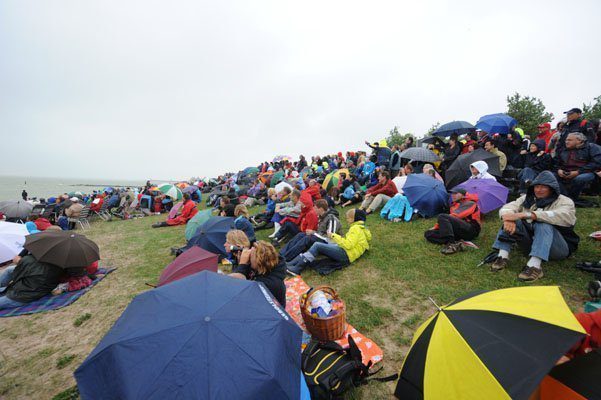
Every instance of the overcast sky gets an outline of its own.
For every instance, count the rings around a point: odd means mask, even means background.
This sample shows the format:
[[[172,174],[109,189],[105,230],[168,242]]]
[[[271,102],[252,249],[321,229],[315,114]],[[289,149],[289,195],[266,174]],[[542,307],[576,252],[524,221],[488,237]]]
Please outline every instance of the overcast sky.
[[[460,119],[475,123],[479,116],[506,110],[506,96],[516,91],[541,98],[554,115],[601,95],[601,36],[598,29],[601,12],[601,1],[359,1],[93,1],[41,1],[3,0],[0,9],[0,174],[89,178],[181,179],[193,176],[209,176],[254,165],[277,154],[312,155],[362,148],[364,139],[381,139],[395,124],[402,131],[423,135],[433,123]]]

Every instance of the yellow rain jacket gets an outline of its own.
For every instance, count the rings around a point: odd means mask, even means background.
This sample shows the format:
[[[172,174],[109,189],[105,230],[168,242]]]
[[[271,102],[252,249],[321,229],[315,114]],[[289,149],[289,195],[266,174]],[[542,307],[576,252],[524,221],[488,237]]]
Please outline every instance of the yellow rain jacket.
[[[370,231],[365,226],[363,221],[359,221],[352,223],[347,234],[343,237],[337,234],[333,234],[332,238],[338,246],[344,249],[351,263],[360,257],[365,251],[369,249],[369,244],[372,236]]]

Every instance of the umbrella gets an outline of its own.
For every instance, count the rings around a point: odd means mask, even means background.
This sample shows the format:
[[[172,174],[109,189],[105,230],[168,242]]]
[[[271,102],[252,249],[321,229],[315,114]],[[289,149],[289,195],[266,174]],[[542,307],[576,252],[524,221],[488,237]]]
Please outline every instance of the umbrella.
[[[273,160],[274,163],[284,161],[289,161],[293,158],[287,155],[277,155]]]
[[[176,186],[182,190],[189,186],[189,184],[185,182],[181,182],[174,185]]]
[[[273,171],[266,171],[268,172],[261,173],[259,176],[259,178],[263,184],[268,185],[270,184],[273,173]]]
[[[173,205],[173,206],[169,212],[168,217],[168,219],[174,219],[178,213],[180,209],[183,205],[183,202],[181,201],[177,203]]]
[[[462,188],[470,193],[474,193],[478,195],[478,205],[481,212],[486,213],[497,209],[506,204],[508,196],[509,189],[494,180],[488,179],[472,179],[464,182],[457,186],[458,188]]]
[[[244,169],[241,174],[242,175],[247,176],[245,175],[257,174],[259,171],[260,170],[256,167],[248,167]]]
[[[112,187],[105,187],[103,190],[103,192],[112,193],[114,190],[114,188]]]
[[[491,134],[495,134],[496,133],[505,135],[509,133],[511,127],[517,126],[517,121],[513,118],[505,114],[501,113],[486,115],[481,117],[476,124],[476,128],[484,131]]]
[[[440,157],[436,154],[430,150],[422,147],[411,147],[400,153],[400,158],[410,159],[416,161],[420,161],[429,163],[433,163],[441,161]]]
[[[187,241],[191,239],[196,233],[199,227],[206,221],[211,218],[212,214],[211,209],[210,209],[200,211],[192,218],[187,222],[185,232],[185,236]]]
[[[517,287],[469,294],[442,308],[418,328],[401,370],[395,393],[399,399],[463,399],[468,398],[491,399],[527,399],[559,358],[575,343],[583,337],[584,331],[566,304],[558,288],[553,286]]]
[[[207,251],[197,246],[193,246],[180,255],[163,270],[159,279],[158,286],[160,286],[178,280],[195,273],[206,270],[217,272],[218,255]]]
[[[350,176],[348,169],[344,168],[342,169],[338,169],[331,172],[326,175],[322,184],[323,189],[328,190],[332,187],[334,186],[338,186],[340,178],[340,173],[345,173],[347,178]]]
[[[543,381],[540,388],[540,400],[574,400],[601,399],[601,350],[597,349],[584,355],[577,356],[572,360],[554,367],[549,374]]]
[[[276,187],[274,186],[282,180],[283,180],[284,176],[284,172],[282,171],[276,171],[271,177],[270,183],[270,187]]]
[[[199,227],[195,234],[188,242],[188,246],[196,245],[210,252],[225,256],[226,252],[224,248],[226,234],[232,229],[234,229],[234,218],[228,217],[214,216],[211,217]]]
[[[178,187],[174,185],[165,183],[166,184],[163,184],[158,187],[159,191],[175,200],[175,201],[183,199],[182,198],[182,193],[179,187]]]
[[[20,224],[0,221],[0,263],[2,263],[10,260],[21,252],[27,235],[30,234],[24,224]]]
[[[276,193],[280,193],[283,189],[285,187],[287,187],[291,189],[292,191],[293,187],[290,183],[289,183],[285,181],[281,181],[274,187],[276,191]]]
[[[194,185],[189,185],[191,186],[188,186],[182,190],[182,193],[187,193],[191,194],[199,190],[198,186]]]
[[[444,137],[448,137],[455,133],[455,134],[460,135],[475,132],[476,128],[471,123],[464,121],[453,121],[442,125],[433,132],[432,135]]]
[[[444,142],[440,137],[434,136],[428,136],[421,140],[421,143],[432,144],[438,143],[443,144],[444,144]]]
[[[49,263],[64,268],[85,267],[100,259],[99,249],[96,243],[82,235],[66,231],[45,231],[34,235],[30,235],[26,237],[24,248],[31,252],[38,261]]]
[[[407,179],[403,187],[403,191],[411,206],[419,211],[423,215],[427,217],[433,216],[441,212],[448,204],[449,200],[449,196],[442,182],[426,174],[410,174]]]
[[[489,167],[488,172],[496,176],[502,176],[499,166],[499,157],[482,149],[476,149],[475,151],[460,155],[445,172],[445,182],[447,187],[451,188],[469,179],[471,175],[469,166],[476,161],[485,161]]]
[[[75,376],[82,398],[127,399],[299,399],[301,388],[300,378],[302,331],[284,309],[277,305],[263,285],[253,281],[241,280],[207,271],[201,272],[136,296],[111,329],[76,371]]]
[[[306,179],[311,175],[312,175],[314,171],[313,170],[311,167],[307,166],[302,169],[299,174],[302,178],[302,179]]]
[[[0,212],[5,213],[6,218],[25,219],[27,218],[33,209],[33,205],[25,200],[15,200],[13,201],[4,201],[0,202]]]

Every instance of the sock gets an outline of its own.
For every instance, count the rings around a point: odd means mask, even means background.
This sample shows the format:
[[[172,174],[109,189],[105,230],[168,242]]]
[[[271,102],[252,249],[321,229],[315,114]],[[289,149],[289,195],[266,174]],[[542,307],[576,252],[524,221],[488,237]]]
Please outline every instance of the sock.
[[[499,250],[499,252],[498,256],[502,258],[507,259],[509,258],[509,251],[505,250]]]
[[[527,263],[527,266],[532,267],[539,269],[541,268],[542,259],[534,256],[532,256]]]

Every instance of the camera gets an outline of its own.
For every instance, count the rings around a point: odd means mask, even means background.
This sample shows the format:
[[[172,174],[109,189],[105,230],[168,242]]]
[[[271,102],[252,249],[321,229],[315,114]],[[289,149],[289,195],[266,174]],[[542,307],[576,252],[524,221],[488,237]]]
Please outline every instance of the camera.
[[[239,252],[243,250],[244,249],[243,247],[231,245],[230,248],[230,252]]]

